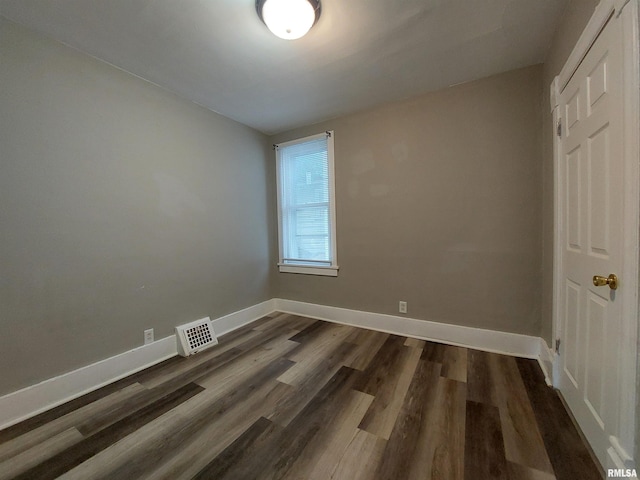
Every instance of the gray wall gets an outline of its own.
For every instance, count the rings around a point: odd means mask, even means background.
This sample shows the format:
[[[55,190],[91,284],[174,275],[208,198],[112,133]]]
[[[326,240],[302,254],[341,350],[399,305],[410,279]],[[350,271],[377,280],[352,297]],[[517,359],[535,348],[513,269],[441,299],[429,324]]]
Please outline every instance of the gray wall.
[[[217,317],[271,298],[269,270],[276,260],[269,257],[274,245],[271,154],[264,135],[183,100],[144,81],[0,18],[0,372],[0,395],[141,345],[144,329],[154,327],[156,339],[171,335],[175,325],[206,316]]]
[[[278,294],[281,298],[398,315],[398,300],[407,300],[409,317],[533,335],[540,335],[541,293],[541,128],[542,66],[535,66],[484,79],[272,137],[270,141],[277,143],[330,129],[335,130],[338,263],[341,269],[337,278],[275,273]]]
[[[549,88],[555,76],[559,74],[600,0],[571,0],[568,5],[554,37],[543,68],[543,156],[542,160],[543,170],[543,203],[542,207],[543,223],[543,251],[542,327],[541,336],[551,345],[552,341],[553,283],[554,198],[553,121],[550,107]]]
[[[544,65],[526,68],[267,138],[259,133],[181,99],[157,87],[0,18],[0,339],[0,395],[141,345],[143,329],[154,327],[158,339],[170,334],[174,325],[207,315],[217,317],[275,296],[395,315],[399,299],[409,302],[409,317],[551,337],[551,285],[553,241],[553,154],[547,92],[596,5],[598,0],[571,0]],[[274,158],[268,145],[328,129],[336,131],[336,152],[339,278],[330,278],[276,273]]]

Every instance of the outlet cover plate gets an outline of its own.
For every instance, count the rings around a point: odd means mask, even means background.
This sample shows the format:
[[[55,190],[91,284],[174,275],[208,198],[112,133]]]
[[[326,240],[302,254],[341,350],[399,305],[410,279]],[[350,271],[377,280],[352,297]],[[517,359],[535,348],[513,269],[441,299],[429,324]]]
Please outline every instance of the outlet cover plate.
[[[402,313],[407,313],[407,302],[405,301],[400,301],[399,304],[399,312]]]
[[[146,345],[154,342],[154,329],[152,328],[153,329],[148,329],[144,331],[144,344]]]

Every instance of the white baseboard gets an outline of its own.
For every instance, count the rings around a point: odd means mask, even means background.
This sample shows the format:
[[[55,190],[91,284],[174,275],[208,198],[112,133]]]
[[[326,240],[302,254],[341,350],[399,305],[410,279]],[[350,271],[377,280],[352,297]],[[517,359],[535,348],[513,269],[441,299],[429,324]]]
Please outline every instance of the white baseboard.
[[[549,387],[553,386],[553,374],[554,370],[555,354],[548,346],[545,340],[539,337],[540,347],[540,353],[538,357],[538,362],[543,372],[545,377],[545,381]]]
[[[553,356],[543,340],[538,337],[441,323],[383,314],[359,311],[275,298],[211,321],[217,335],[228,333],[275,311],[279,311],[354,326],[443,343],[539,360],[548,384],[551,380],[549,367],[553,361]],[[176,337],[172,335],[158,341],[134,349],[0,397],[0,429],[5,428],[167,359],[177,355]]]
[[[243,326],[259,319],[275,311],[275,299],[271,299],[261,303],[227,315],[216,319],[212,320],[213,327],[216,335],[223,335]]]
[[[34,385],[0,397],[0,429],[10,426],[73,399],[176,355],[177,351],[175,335],[162,339],[67,373],[46,380]]]
[[[67,373],[55,377],[0,397],[0,429],[5,428],[113,382],[177,355],[177,346],[175,334],[154,342],[131,350]],[[219,318],[212,321],[216,335],[222,335],[273,312],[274,308],[274,300],[269,300],[259,304]]]
[[[541,354],[541,345],[546,343],[539,337],[524,335],[442,323],[377,313],[367,312],[281,299],[275,299],[275,310],[288,313],[395,334],[472,348],[480,350],[534,359],[539,359]]]

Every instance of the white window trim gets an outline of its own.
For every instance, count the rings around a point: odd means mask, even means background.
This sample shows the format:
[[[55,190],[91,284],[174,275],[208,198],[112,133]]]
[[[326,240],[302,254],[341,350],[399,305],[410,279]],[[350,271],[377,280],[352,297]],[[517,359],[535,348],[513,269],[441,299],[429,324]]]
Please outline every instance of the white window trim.
[[[337,276],[339,268],[337,262],[336,233],[335,183],[334,154],[334,131],[327,131],[322,133],[274,145],[276,154],[277,207],[278,215],[278,228],[279,260],[278,265],[280,273],[288,273],[327,276]],[[331,266],[314,266],[306,264],[302,264],[298,265],[284,262],[282,235],[283,222],[282,220],[281,197],[280,162],[278,148],[327,137],[328,178],[329,176],[329,207]]]

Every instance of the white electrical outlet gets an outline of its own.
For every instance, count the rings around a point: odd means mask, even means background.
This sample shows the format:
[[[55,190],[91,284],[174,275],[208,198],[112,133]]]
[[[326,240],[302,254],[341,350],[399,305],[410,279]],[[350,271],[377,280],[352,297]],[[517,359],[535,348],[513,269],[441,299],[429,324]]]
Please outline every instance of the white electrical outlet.
[[[154,342],[154,329],[152,328],[144,331],[144,344],[146,345]]]
[[[407,313],[407,302],[405,301],[400,301],[399,304],[399,312],[402,313]]]

